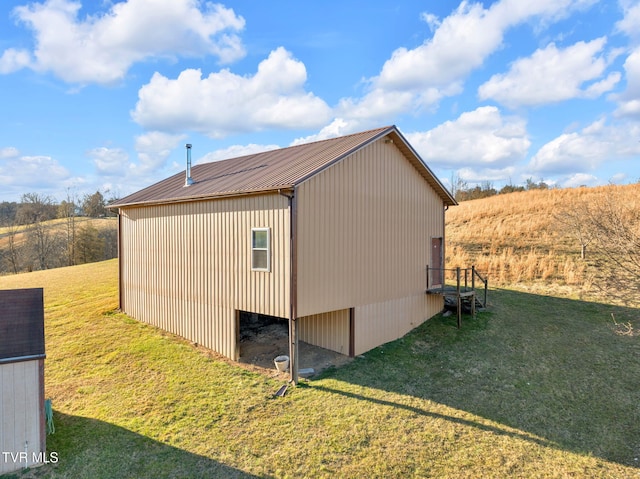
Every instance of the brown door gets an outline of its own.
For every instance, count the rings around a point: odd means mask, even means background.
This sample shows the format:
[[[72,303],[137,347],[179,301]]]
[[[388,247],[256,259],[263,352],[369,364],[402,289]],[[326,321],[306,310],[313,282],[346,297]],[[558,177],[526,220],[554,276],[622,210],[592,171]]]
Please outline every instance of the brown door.
[[[443,265],[442,248],[443,240],[440,236],[436,238],[432,238],[431,245],[431,282],[430,287],[441,286],[443,283]]]

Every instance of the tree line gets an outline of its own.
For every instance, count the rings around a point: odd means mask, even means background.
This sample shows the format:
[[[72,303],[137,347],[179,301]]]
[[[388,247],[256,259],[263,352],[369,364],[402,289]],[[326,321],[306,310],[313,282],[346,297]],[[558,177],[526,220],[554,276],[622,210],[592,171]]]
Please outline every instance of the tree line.
[[[537,189],[550,189],[549,185],[543,181],[535,182],[532,178],[528,178],[525,185],[516,185],[510,184],[503,186],[500,190],[496,190],[491,182],[487,181],[473,187],[459,177],[454,176],[451,180],[452,188],[452,193],[457,202],[486,198],[497,195],[523,191],[527,191]]]
[[[108,216],[115,216],[107,208],[107,202],[101,191],[79,198],[68,193],[66,199],[57,203],[52,197],[35,193],[23,194],[20,202],[0,202],[0,274],[16,273],[54,268],[110,259],[117,256],[117,223]],[[104,222],[95,222],[100,217]]]

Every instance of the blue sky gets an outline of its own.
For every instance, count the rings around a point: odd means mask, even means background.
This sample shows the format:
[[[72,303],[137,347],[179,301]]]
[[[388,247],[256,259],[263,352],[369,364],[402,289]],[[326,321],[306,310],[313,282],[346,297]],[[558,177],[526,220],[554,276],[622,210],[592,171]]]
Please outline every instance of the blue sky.
[[[469,183],[524,184],[528,178],[561,187],[640,181],[640,1],[557,0],[476,2],[438,1],[379,2],[375,1],[265,2],[250,0],[216,3],[192,0],[65,1],[4,1],[0,6],[0,201],[18,201],[23,193],[37,192],[60,200],[101,190],[108,197],[121,197],[184,169],[186,143],[191,143],[194,164],[395,124],[445,184],[457,177]]]

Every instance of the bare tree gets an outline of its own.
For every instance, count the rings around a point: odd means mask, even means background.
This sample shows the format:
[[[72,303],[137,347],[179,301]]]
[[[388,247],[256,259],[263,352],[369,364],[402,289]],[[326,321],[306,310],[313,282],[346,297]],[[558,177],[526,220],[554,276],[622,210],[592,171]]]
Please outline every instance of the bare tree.
[[[77,262],[79,264],[88,263],[102,260],[104,252],[104,240],[100,236],[98,230],[90,224],[87,224],[80,229],[77,236],[76,246]]]
[[[83,208],[84,214],[90,217],[102,217],[106,216],[106,202],[103,195],[100,191],[96,191],[96,193],[89,195],[90,194],[85,195],[82,206]]]
[[[68,190],[66,199],[62,201],[58,207],[58,218],[64,218],[66,222],[66,251],[67,265],[71,266],[75,264],[76,226],[76,219],[77,197]]]
[[[17,208],[18,210],[18,204],[15,202],[10,202],[4,201],[0,203],[0,226],[10,226],[15,223]]]
[[[57,208],[51,197],[42,195],[37,193],[28,193],[23,195],[22,196],[22,200],[17,209],[16,216],[16,220],[18,224],[24,225],[47,221],[56,217],[56,210]]]
[[[593,241],[597,245],[596,258],[600,260],[598,265],[604,275],[602,287],[611,295],[628,303],[640,304],[640,211],[628,206],[614,196],[609,196],[600,201],[591,211],[589,224],[592,229]]]
[[[103,255],[102,259],[106,260],[107,259],[116,258],[118,255],[118,246],[117,227],[112,227],[110,228],[104,228],[99,231],[99,236],[103,243],[104,247]]]
[[[581,258],[585,261],[587,247],[593,240],[593,231],[591,225],[591,219],[592,213],[588,204],[584,202],[579,203],[575,203],[569,208],[562,210],[555,215],[556,220],[562,229],[579,241],[581,248]]]
[[[587,244],[593,245],[589,258],[588,264],[594,275],[594,285],[612,299],[630,305],[640,305],[640,209],[625,202],[614,192],[588,203],[582,203],[566,209],[563,213],[556,216],[581,243],[584,258]]]
[[[468,188],[468,183],[461,178],[459,174],[452,173],[450,181],[451,183],[451,192],[453,197],[457,199],[459,194],[467,190]]]
[[[19,246],[16,238],[19,228],[14,224],[7,229],[7,247],[4,252],[4,255],[11,271],[16,275],[21,269],[22,248]]]
[[[41,195],[37,193],[29,193],[22,196],[22,202],[19,207],[18,212],[18,222],[23,225],[29,225],[26,231],[26,245],[31,254],[32,260],[32,264],[31,268],[40,269],[46,269],[57,266],[59,261],[58,240],[52,233],[48,221],[55,218],[57,208],[51,197]]]
[[[53,248],[53,241],[48,226],[41,222],[37,222],[32,225],[27,234],[27,245],[29,246],[36,263],[35,269],[47,269],[50,267],[49,258]]]

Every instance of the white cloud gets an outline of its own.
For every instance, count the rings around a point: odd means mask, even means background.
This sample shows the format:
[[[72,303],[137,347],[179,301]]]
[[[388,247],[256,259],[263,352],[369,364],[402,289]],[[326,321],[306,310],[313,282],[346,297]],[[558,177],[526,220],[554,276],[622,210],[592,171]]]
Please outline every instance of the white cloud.
[[[493,75],[489,81],[480,86],[478,92],[480,100],[494,99],[510,107],[516,107],[524,105],[538,105],[562,101],[578,97],[594,98],[613,88],[621,78],[617,71],[601,79],[609,63],[601,55],[606,41],[604,37],[588,42],[579,42],[564,49],[558,49],[555,44],[549,44],[546,48],[537,50],[532,56],[514,61],[508,73]]]
[[[524,21],[529,21],[535,18],[538,24],[532,24],[533,29],[538,33],[547,28],[551,24],[569,17],[576,11],[584,11],[599,3],[600,0],[541,0],[534,2],[524,2],[520,0],[503,0],[499,5],[500,13],[508,18]]]
[[[323,100],[304,90],[307,74],[303,63],[293,58],[289,52],[280,46],[259,64],[257,73],[252,76],[239,76],[225,69],[203,78],[200,70],[186,69],[174,81],[156,72],[150,82],[140,89],[138,102],[132,116],[135,121],[144,127],[167,131],[195,130],[211,137],[221,137],[233,133],[261,130],[271,128],[289,128],[293,129],[318,127],[330,118],[330,109]]]
[[[442,86],[458,81],[483,63],[484,59],[501,44],[504,30],[506,26],[481,5],[462,2],[456,11],[442,21],[431,38],[415,49],[400,48],[394,51],[390,59],[386,61],[379,76],[375,82],[377,86],[386,90],[411,90],[420,89],[426,86]]]
[[[0,149],[0,160],[11,158],[15,158],[15,157],[19,156],[19,151],[14,147],[5,147]]]
[[[226,148],[207,153],[202,157],[198,159],[196,163],[200,164],[203,163],[207,163],[226,159],[239,157],[282,148],[278,145],[272,144],[268,145],[252,144],[246,145],[233,145]]]
[[[361,128],[362,124],[375,122],[379,119],[396,115],[415,109],[417,105],[416,101],[420,98],[427,104],[432,104],[437,103],[443,94],[437,89],[433,88],[427,88],[419,95],[413,92],[405,90],[387,90],[383,88],[376,88],[371,90],[362,98],[355,99],[351,98],[345,98],[341,99],[335,111],[339,117],[351,120],[356,128]]]
[[[607,77],[597,82],[590,84],[584,91],[583,97],[591,99],[596,98],[607,92],[613,90],[619,82],[621,78],[621,74],[618,72],[611,72]]]
[[[636,48],[626,59],[624,65],[626,80],[626,90],[621,94],[613,97],[619,102],[615,115],[622,116],[640,117],[640,48]]]
[[[172,135],[156,131],[152,131],[135,137],[135,148],[138,158],[138,163],[131,161],[128,153],[122,148],[97,147],[87,152],[88,156],[92,159],[98,174],[106,177],[129,178],[144,178],[147,182],[167,166],[167,159],[185,137],[184,135]]]
[[[153,131],[136,137],[135,148],[138,154],[139,164],[130,166],[133,173],[142,175],[143,174],[153,173],[165,166],[167,159],[171,153],[180,143],[185,137],[185,135],[172,135],[157,131]]]
[[[500,168],[524,158],[530,145],[524,120],[516,117],[504,118],[496,107],[481,107],[473,111],[464,113],[455,120],[446,122],[427,132],[406,134],[407,138],[427,163],[443,167],[476,165],[484,167]]]
[[[436,108],[441,99],[462,93],[464,80],[474,70],[480,67],[491,54],[502,47],[505,31],[526,21],[537,20],[544,24],[567,16],[574,10],[588,8],[596,0],[539,0],[535,2],[525,2],[521,0],[502,0],[485,9],[481,3],[462,2],[450,15],[441,20],[431,13],[425,12],[421,14],[421,19],[426,22],[433,35],[422,44],[412,49],[404,47],[396,49],[384,64],[378,76],[366,79],[367,90],[361,98],[343,98],[336,109],[336,116],[356,128],[369,127],[371,123],[381,121],[399,114]]]
[[[640,3],[625,0],[620,2],[623,8],[624,14],[623,19],[616,23],[616,27],[617,31],[620,31],[633,38],[638,38],[640,35]]]
[[[437,16],[433,14],[427,12],[423,12],[420,16],[420,17],[429,27],[430,31],[435,31],[441,24],[441,22]]]
[[[523,2],[519,0],[503,0],[486,9],[479,3],[462,2],[454,12],[438,24],[433,17],[423,13],[423,18],[428,19],[430,26],[437,26],[433,37],[414,49],[398,48],[385,64],[377,80],[378,85],[386,89],[402,88],[407,89],[447,85],[460,80],[482,64],[488,56],[501,47],[505,30],[535,17],[548,18],[557,18],[568,14],[572,9],[581,8],[594,2],[584,2],[548,0],[533,2]]]
[[[480,66],[486,57],[500,46],[506,26],[490,13],[493,9],[484,9],[481,4],[470,4],[464,1],[453,13],[441,21],[431,14],[423,13],[422,18],[434,32],[433,36],[417,47],[412,49],[403,47],[396,49],[384,64],[379,75],[367,80],[368,90],[362,98],[346,98],[341,100],[338,110],[339,116],[346,119],[384,118],[413,110],[434,107],[443,97],[457,94],[462,91],[462,81],[474,69]]]
[[[621,102],[616,112],[616,116],[621,116],[640,117],[640,99],[632,99],[627,101]]]
[[[575,170],[582,172],[593,170],[604,157],[611,146],[595,137],[574,132],[563,134],[544,145],[531,160],[530,166],[534,171],[552,173],[567,173]]]
[[[31,58],[29,52],[25,50],[19,50],[11,48],[4,51],[0,58],[0,74],[5,74],[12,73],[29,65],[31,61]]]
[[[627,123],[610,126],[606,125],[604,120],[600,120],[577,132],[564,133],[542,146],[531,160],[529,167],[532,171],[547,175],[568,173],[587,173],[595,170],[605,161],[609,161],[624,158],[634,161],[640,153],[640,144],[638,140],[640,136],[640,124]]]
[[[17,150],[10,148],[6,148],[1,151],[8,155],[0,157],[0,184],[5,189],[15,190],[20,194],[27,193],[30,188],[45,189],[55,187],[55,189],[61,189],[60,184],[70,178],[69,171],[56,160],[48,156],[16,156]]]
[[[295,139],[291,144],[291,146],[318,141],[345,135],[353,132],[359,129],[360,122],[351,120],[349,122],[342,118],[336,118],[328,125],[324,127],[316,134]]]
[[[175,155],[178,148],[181,158],[186,158],[183,147],[184,135],[170,135],[160,132],[154,131],[135,137],[135,148],[137,155],[137,159],[132,159],[127,151],[121,148],[113,148],[101,147],[92,149],[87,154],[93,161],[97,176],[84,178],[93,190],[109,191],[112,198],[120,198],[160,180],[171,174],[185,169],[184,159],[179,163],[175,161],[170,163],[166,160],[172,155]]]
[[[577,173],[572,175],[566,179],[562,183],[562,187],[567,188],[572,188],[582,186],[594,186],[600,184],[601,182],[597,177],[591,174],[581,173]]]
[[[108,84],[122,80],[133,63],[147,59],[165,57],[214,55],[225,63],[238,59],[244,55],[244,49],[237,32],[244,28],[244,19],[223,6],[206,3],[203,11],[199,7],[199,3],[192,0],[131,0],[115,3],[107,13],[78,19],[81,3],[68,0],[48,0],[43,3],[33,3],[15,8],[14,13],[20,21],[34,31],[35,48],[32,54],[21,50],[10,49],[5,51],[0,60],[0,72],[7,73],[27,66],[38,72],[49,72],[69,83],[85,84],[89,83]]]
[[[628,173],[622,172],[621,173],[617,173],[611,176],[611,177],[608,182],[615,184],[619,184],[626,181],[628,178]]]
[[[514,174],[516,169],[512,166],[497,169],[489,168],[483,168],[465,167],[457,170],[457,176],[462,180],[469,183],[478,184],[484,182],[503,182],[507,179],[510,179]]]
[[[118,148],[112,148],[100,147],[92,149],[88,152],[88,156],[93,159],[94,164],[99,174],[121,176],[125,174],[128,169],[129,155],[125,150]]]

